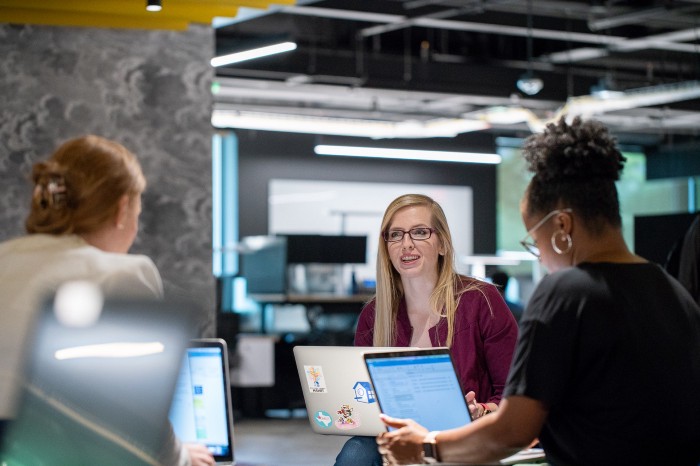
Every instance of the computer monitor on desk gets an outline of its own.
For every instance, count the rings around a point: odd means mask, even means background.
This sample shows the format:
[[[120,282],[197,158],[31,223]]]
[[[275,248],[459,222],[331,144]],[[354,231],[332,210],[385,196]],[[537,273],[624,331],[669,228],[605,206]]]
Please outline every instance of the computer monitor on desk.
[[[287,264],[364,264],[366,260],[366,246],[367,240],[366,236],[328,235],[285,235],[287,244]]]
[[[246,279],[247,294],[252,295],[281,295],[289,293],[301,294],[318,293],[349,293],[352,285],[343,274],[343,264],[364,264],[366,260],[367,238],[362,236],[306,234],[280,235],[265,243],[264,247],[247,251],[241,255],[241,276]]]

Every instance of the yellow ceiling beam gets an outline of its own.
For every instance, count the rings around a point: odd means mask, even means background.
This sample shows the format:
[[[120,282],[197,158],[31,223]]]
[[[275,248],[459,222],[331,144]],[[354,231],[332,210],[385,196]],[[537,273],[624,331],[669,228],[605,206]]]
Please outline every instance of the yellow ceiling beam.
[[[37,1],[28,1],[25,5],[21,2],[5,0],[5,3],[18,3],[12,7],[18,9],[27,9],[47,11],[71,12],[75,14],[113,14],[153,18],[166,17],[186,19],[200,22],[204,20],[210,21],[212,17],[224,14],[234,17],[237,13],[237,6],[211,5],[197,8],[195,4],[172,3],[168,8],[158,12],[148,12],[145,8],[145,3],[125,2],[117,0],[109,0],[86,4],[76,0],[63,0],[49,7]]]
[[[8,23],[62,26],[144,29],[186,30],[189,25],[190,21],[182,19],[164,18],[152,18],[122,15],[96,14],[49,11],[22,9],[0,8],[0,22]]]
[[[272,4],[294,4],[296,0],[210,0],[162,0],[163,8],[160,12],[146,12],[145,7],[145,0],[103,0],[96,2],[81,0],[0,0],[0,22],[65,26],[79,26],[185,30],[191,22],[210,24],[214,17],[235,17],[239,6],[266,9]]]
[[[244,7],[263,9],[266,9],[273,5],[292,5],[296,4],[296,0],[200,0],[162,0],[163,9],[165,9],[166,5],[175,4],[187,4],[197,6],[203,6],[207,7],[213,5],[220,5]]]
[[[72,14],[76,16],[107,15],[113,15],[131,17],[145,21],[167,22],[173,20],[211,24],[212,18],[216,16],[235,17],[238,9],[234,6],[214,5],[207,7],[198,7],[193,4],[172,3],[168,8],[158,12],[147,12],[144,5],[131,2],[105,1],[87,4],[79,4],[78,0],[57,2],[49,8],[44,7],[38,2],[29,2],[25,5],[19,5],[9,10],[27,10],[35,11],[37,15],[43,15],[63,17],[67,14]],[[7,8],[0,7],[0,17]]]

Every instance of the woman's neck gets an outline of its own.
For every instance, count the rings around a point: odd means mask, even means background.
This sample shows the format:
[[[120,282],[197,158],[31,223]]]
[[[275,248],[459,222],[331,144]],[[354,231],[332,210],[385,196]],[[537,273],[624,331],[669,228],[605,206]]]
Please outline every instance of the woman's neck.
[[[406,280],[402,282],[408,314],[417,313],[430,313],[430,298],[435,288],[435,283],[432,283],[423,279],[411,280]]]
[[[619,229],[609,229],[599,235],[591,236],[580,236],[574,240],[573,257],[573,266],[584,262],[601,262],[624,263],[635,263],[646,262],[646,260],[636,255],[629,250]]]

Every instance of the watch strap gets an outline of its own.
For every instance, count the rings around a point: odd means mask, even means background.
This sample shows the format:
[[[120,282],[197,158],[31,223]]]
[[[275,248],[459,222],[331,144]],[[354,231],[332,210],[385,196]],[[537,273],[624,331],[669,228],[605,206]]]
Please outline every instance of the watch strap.
[[[426,463],[436,463],[440,461],[437,446],[437,442],[436,437],[441,431],[431,431],[424,437],[423,442],[423,458]]]

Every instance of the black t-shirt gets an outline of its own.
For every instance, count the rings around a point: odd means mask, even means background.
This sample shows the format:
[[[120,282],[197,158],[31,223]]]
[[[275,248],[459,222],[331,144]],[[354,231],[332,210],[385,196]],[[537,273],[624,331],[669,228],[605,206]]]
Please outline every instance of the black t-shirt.
[[[585,263],[545,277],[534,292],[520,322],[520,335],[504,396],[521,395],[542,401],[550,411],[539,437],[552,465],[612,465],[681,464],[696,465],[700,464],[700,309],[682,286],[655,264]]]

